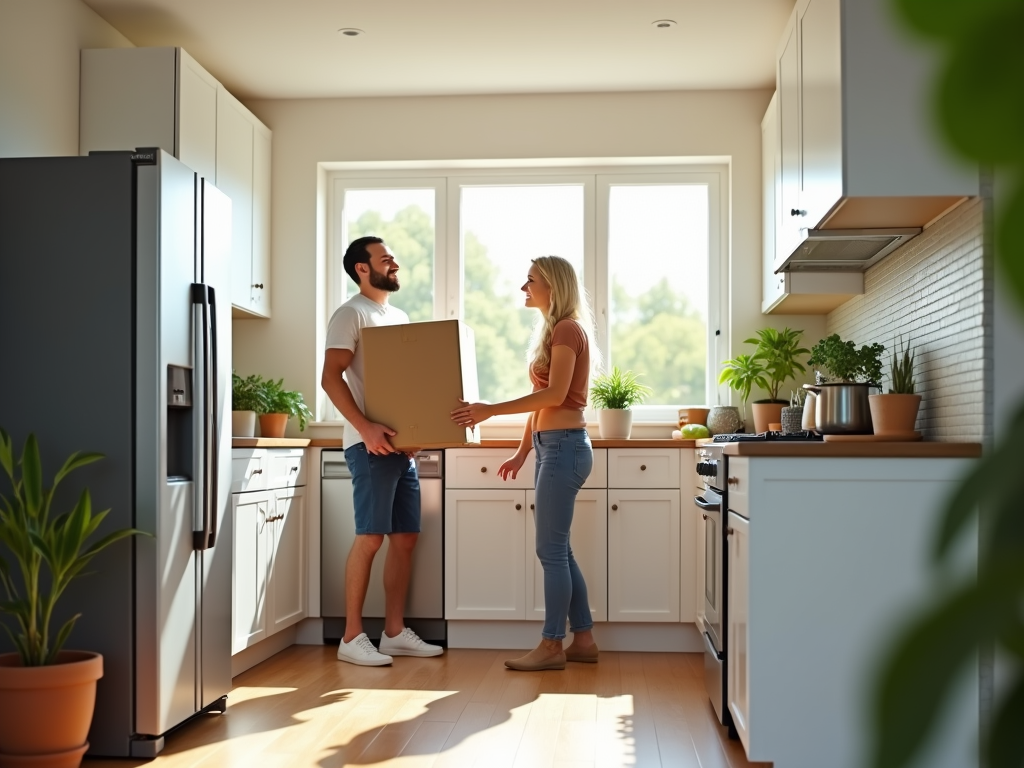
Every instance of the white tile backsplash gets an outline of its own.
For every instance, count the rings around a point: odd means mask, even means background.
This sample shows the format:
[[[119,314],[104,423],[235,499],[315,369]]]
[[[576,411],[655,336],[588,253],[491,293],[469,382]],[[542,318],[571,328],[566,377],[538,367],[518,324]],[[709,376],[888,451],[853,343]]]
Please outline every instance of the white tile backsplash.
[[[865,273],[865,293],[842,305],[827,316],[826,334],[839,333],[844,340],[852,340],[859,345],[880,342],[886,346],[883,383],[887,386],[890,355],[901,335],[915,347],[915,377],[918,393],[923,395],[917,426],[927,439],[947,441],[980,441],[988,437],[986,404],[990,399],[990,376],[986,374],[991,358],[991,319],[986,307],[991,307],[991,272],[985,265],[983,202],[980,198],[967,201]]]

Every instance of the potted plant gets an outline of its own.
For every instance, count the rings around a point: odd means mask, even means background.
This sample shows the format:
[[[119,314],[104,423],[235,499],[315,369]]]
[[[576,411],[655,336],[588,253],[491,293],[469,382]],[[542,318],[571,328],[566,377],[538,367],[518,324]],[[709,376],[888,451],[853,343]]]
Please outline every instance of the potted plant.
[[[591,402],[598,411],[599,432],[603,439],[629,439],[632,422],[632,406],[642,403],[652,392],[650,388],[638,382],[638,375],[628,370],[623,372],[615,365],[611,373],[595,376],[590,389]]]
[[[781,422],[782,409],[790,402],[779,397],[782,385],[787,381],[795,378],[798,371],[803,374],[806,370],[796,357],[805,354],[810,351],[798,345],[803,331],[785,328],[781,332],[774,328],[765,328],[757,332],[757,338],[746,339],[743,343],[756,345],[753,355],[741,355],[724,363],[725,367],[720,375],[719,383],[726,383],[741,392],[744,418],[746,402],[754,385],[766,390],[769,397],[752,403],[752,412],[756,433],[766,432],[770,423]]]
[[[259,416],[261,436],[266,437],[284,437],[288,419],[293,416],[298,418],[300,431],[304,431],[307,421],[313,418],[300,392],[284,390],[283,378],[275,381],[271,379],[263,381],[261,385],[262,400],[257,411]]]
[[[103,458],[99,453],[73,453],[54,476],[52,486],[44,489],[39,447],[35,435],[28,435],[21,457],[16,461],[10,436],[0,428],[0,463],[11,484],[10,496],[0,494],[0,538],[15,567],[0,556],[0,582],[5,593],[0,610],[14,618],[16,626],[2,625],[18,651],[0,655],[0,753],[12,765],[78,765],[88,747],[87,738],[95,705],[96,683],[103,673],[102,656],[94,652],[62,650],[79,616],[70,617],[54,635],[51,625],[55,604],[69,585],[100,551],[117,541],[141,532],[134,529],[119,529],[89,543],[109,511],[93,513],[89,491],[84,488],[73,509],[55,516],[51,507],[58,484],[72,471]]]
[[[875,434],[916,436],[915,427],[922,395],[916,394],[913,374],[914,362],[914,353],[908,341],[905,349],[901,338],[899,342],[899,349],[893,352],[890,368],[890,387],[887,394],[878,394],[869,396],[869,405]]]
[[[882,366],[881,357],[885,350],[884,346],[877,343],[858,347],[851,341],[844,342],[838,334],[832,334],[812,347],[808,363],[816,369],[817,384],[805,386],[816,393],[815,408],[815,430],[824,434],[871,434],[873,430],[868,401],[868,391],[870,387],[880,388]]]
[[[232,436],[243,437],[251,437],[255,435],[255,425],[257,413],[261,411],[265,403],[264,382],[260,375],[253,375],[243,378],[233,371],[232,378]]]

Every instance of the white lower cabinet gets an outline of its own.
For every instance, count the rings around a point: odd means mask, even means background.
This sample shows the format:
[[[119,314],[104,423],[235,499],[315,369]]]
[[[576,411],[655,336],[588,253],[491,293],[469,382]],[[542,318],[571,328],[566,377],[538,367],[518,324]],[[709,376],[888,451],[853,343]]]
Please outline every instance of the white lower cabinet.
[[[526,612],[526,491],[517,489],[462,489],[445,491],[445,619],[524,619]]]
[[[271,492],[232,493],[233,547],[232,621],[232,653],[236,653],[262,640],[267,637],[266,588],[268,572],[268,539],[266,528],[275,502]]]
[[[639,622],[678,622],[680,618],[680,493],[677,489],[608,489],[608,621]]]
[[[749,658],[748,654],[749,574],[749,520],[733,512],[728,512],[728,543],[729,571],[728,598],[729,612],[727,636],[729,640],[728,657],[728,707],[732,715],[735,726],[745,749],[749,749]]]
[[[303,485],[232,493],[233,549],[232,603],[232,654],[237,653],[306,618],[308,582],[306,562],[306,511]],[[272,463],[286,455],[293,461],[296,451],[287,449],[277,452],[273,449],[237,449],[233,452],[234,488],[250,476],[269,477]]]
[[[268,538],[272,541],[269,561],[268,594],[269,633],[273,634],[299,621],[307,615],[305,546],[306,538],[306,518],[304,488],[299,487],[274,491],[275,507]]]

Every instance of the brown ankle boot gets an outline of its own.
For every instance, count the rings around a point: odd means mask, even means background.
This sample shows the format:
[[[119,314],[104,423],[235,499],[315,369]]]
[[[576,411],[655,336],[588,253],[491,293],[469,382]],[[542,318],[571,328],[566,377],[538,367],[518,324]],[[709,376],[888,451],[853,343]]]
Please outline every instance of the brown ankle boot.
[[[538,647],[524,656],[518,658],[504,661],[505,666],[513,670],[526,671],[557,670],[564,670],[566,661],[566,655],[559,644],[558,649],[554,651],[542,641]]]
[[[566,661],[573,662],[595,663],[598,661],[599,651],[598,647],[596,643],[592,644],[589,648],[581,649],[576,646],[574,641],[569,647],[565,649],[565,655]]]

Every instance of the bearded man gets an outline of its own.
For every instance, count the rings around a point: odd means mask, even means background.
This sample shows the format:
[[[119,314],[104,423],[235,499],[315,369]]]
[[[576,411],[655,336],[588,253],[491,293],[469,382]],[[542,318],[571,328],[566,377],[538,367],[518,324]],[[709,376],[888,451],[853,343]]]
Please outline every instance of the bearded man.
[[[414,456],[395,450],[388,438],[396,433],[389,426],[372,422],[365,415],[364,361],[359,338],[363,327],[408,324],[408,314],[389,304],[389,295],[400,288],[396,258],[381,238],[369,236],[356,239],[347,247],[342,266],[360,291],[338,308],[329,321],[321,386],[345,419],[344,452],[352,476],[356,536],[346,562],[346,629],[338,650],[338,660],[361,665],[376,666],[391,664],[393,655],[434,656],[443,653],[442,647],[426,643],[404,624],[404,608],[410,580],[412,555],[420,529],[420,489]],[[377,651],[362,628],[362,612],[374,558],[386,535],[390,539],[384,567],[385,623]]]

